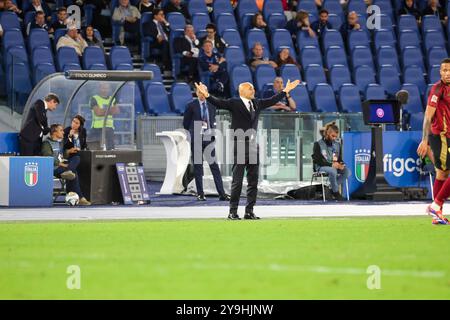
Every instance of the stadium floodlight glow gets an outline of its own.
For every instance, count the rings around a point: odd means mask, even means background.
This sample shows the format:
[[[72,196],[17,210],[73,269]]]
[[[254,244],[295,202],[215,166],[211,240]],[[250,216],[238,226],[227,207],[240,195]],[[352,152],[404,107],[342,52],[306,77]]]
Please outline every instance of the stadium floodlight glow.
[[[112,81],[134,81],[151,80],[153,77],[153,71],[139,71],[117,70],[71,70],[65,72],[65,78],[72,80],[89,80]]]

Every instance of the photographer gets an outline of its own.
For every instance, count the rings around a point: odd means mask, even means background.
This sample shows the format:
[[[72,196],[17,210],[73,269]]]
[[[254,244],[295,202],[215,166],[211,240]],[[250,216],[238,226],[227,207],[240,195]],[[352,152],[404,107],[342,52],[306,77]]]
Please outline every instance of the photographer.
[[[350,170],[347,168],[342,159],[342,152],[341,145],[337,140],[339,132],[339,129],[334,122],[329,122],[321,131],[322,139],[314,143],[312,156],[314,164],[314,171],[323,172],[328,174],[333,196],[335,200],[343,201],[343,198],[339,191],[339,186],[343,184],[344,182],[351,174]]]

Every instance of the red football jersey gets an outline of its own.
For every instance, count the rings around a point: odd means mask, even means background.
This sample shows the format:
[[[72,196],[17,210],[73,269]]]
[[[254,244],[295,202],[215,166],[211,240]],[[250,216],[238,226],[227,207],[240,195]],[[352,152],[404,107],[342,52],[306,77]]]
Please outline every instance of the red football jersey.
[[[436,108],[435,114],[432,120],[431,130],[433,134],[438,135],[445,133],[446,137],[450,138],[450,98],[450,86],[445,84],[441,80],[433,85],[430,91],[428,99],[427,106],[431,107]]]

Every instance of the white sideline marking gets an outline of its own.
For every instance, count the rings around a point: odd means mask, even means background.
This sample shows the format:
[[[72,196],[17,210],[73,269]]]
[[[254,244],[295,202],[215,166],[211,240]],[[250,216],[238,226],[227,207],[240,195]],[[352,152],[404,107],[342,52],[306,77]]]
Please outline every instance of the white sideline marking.
[[[150,206],[141,207],[136,206],[98,207],[64,207],[40,208],[0,209],[0,221],[50,221],[95,220],[116,220],[139,219],[225,219],[228,214],[229,206],[207,206],[195,207],[191,206],[167,207],[154,207]],[[296,217],[313,218],[338,217],[411,216],[421,216],[426,217],[425,211],[427,203],[403,203],[394,204],[376,204],[372,205],[350,204],[343,203],[339,204],[316,204],[294,205],[264,206],[255,206],[255,214],[263,218],[292,218]],[[242,218],[245,208],[241,206],[238,213]]]

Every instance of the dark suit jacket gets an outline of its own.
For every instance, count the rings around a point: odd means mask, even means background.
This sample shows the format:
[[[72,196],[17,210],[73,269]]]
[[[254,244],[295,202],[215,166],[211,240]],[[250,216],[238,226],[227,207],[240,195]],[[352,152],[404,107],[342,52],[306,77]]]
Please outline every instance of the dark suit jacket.
[[[44,12],[46,19],[50,16],[51,18],[52,12],[50,8],[45,1],[41,1],[41,6]],[[36,12],[36,10],[32,4],[30,4],[30,6],[27,11],[28,12],[33,11],[31,12]]]
[[[189,13],[188,9],[186,5],[182,3],[180,5],[181,8],[179,9],[174,6],[170,1],[164,8],[163,10],[164,10],[165,15],[172,12],[178,12],[182,14],[184,14],[183,15],[187,21],[188,22],[190,22],[191,17]]]
[[[158,34],[158,30],[156,24],[152,21],[154,20],[150,20],[143,24],[143,35],[152,37],[156,40]],[[164,25],[163,24],[163,29],[166,34],[167,38],[168,40],[169,38],[169,34],[170,28]]]
[[[198,99],[189,103],[184,114],[183,122],[183,126],[185,130],[189,130],[192,138],[194,131],[194,121],[202,121],[201,113],[201,109],[200,104]],[[216,116],[216,107],[207,101],[208,110],[209,116],[209,122],[212,129],[216,128],[215,118]]]
[[[24,139],[29,142],[35,142],[41,140],[41,134],[46,135],[50,130],[48,126],[48,122],[45,107],[44,101],[39,99],[33,105],[30,109],[28,113],[23,127],[20,132],[20,137]]]
[[[218,34],[216,34],[215,37],[214,41],[214,45],[218,52],[222,54],[224,53],[226,46],[226,44]],[[200,39],[200,46],[202,47],[204,42],[207,38],[207,36],[206,36]]]
[[[69,135],[71,128],[72,127],[68,127],[64,129],[64,138],[63,142],[64,150],[70,149],[74,147],[74,145],[70,138],[69,140]],[[86,138],[87,136],[86,129],[84,128],[83,127],[79,133],[79,135],[81,150],[86,150],[87,148]]]
[[[207,101],[213,104],[219,109],[223,109],[228,110],[231,114],[232,121],[231,122],[231,130],[241,129],[245,131],[252,129],[257,130],[258,118],[261,111],[272,106],[287,95],[283,92],[278,94],[267,99],[253,99],[252,103],[255,109],[255,116],[253,120],[251,119],[251,115],[247,108],[243,102],[240,98],[234,98],[223,100],[216,98],[210,95],[207,99]]]
[[[191,52],[191,46],[190,42],[186,39],[184,35],[181,37],[179,37],[174,39],[174,49],[175,53],[177,53],[181,54],[185,51]],[[194,45],[195,47],[199,48],[199,46],[195,45],[195,42]]]

